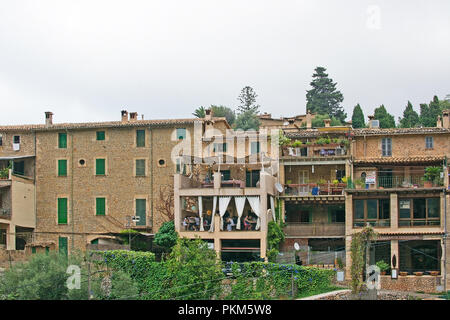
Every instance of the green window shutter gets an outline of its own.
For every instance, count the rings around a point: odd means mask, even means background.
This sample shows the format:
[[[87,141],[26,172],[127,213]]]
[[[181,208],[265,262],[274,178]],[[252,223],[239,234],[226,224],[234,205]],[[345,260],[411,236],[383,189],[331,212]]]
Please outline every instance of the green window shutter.
[[[97,139],[98,141],[102,141],[105,140],[105,131],[97,131]]]
[[[67,256],[68,254],[68,241],[67,237],[59,237],[59,253]]]
[[[96,175],[105,175],[105,159],[96,159]]]
[[[180,159],[176,159],[176,173],[181,173],[181,161]]]
[[[48,254],[50,250],[49,247],[45,247],[45,251],[47,255]]]
[[[312,210],[310,210],[309,213],[309,223],[312,223],[313,222],[312,215]]]
[[[36,247],[32,247],[32,251],[31,249],[33,255],[34,254],[36,253]]]
[[[177,128],[176,130],[177,138],[178,140],[182,140],[186,139],[186,129],[184,128]]]
[[[250,171],[246,171],[246,187],[251,187],[251,173]]]
[[[146,224],[146,199],[136,199],[136,216],[139,216],[140,218],[139,222],[136,223],[136,225],[141,226],[145,226]]]
[[[136,176],[145,176],[145,163],[146,163],[145,159],[139,159],[137,160],[136,161]]]
[[[251,154],[256,154],[260,152],[260,146],[259,142],[252,142],[251,145]]]
[[[68,209],[67,202],[67,198],[58,198],[58,224],[67,224],[67,217]]]
[[[63,160],[58,160],[58,176],[67,176],[67,160]]]
[[[223,148],[222,146],[223,152],[227,152],[227,143],[223,143]]]
[[[96,198],[96,215],[103,215],[103,217],[106,213],[106,202],[105,198]]]
[[[99,243],[99,239],[95,239],[91,241],[91,244],[98,244]]]
[[[137,130],[136,133],[136,143],[137,147],[145,147],[145,130]]]
[[[59,133],[58,138],[59,136],[59,144],[58,142],[59,148],[67,148],[67,133]]]

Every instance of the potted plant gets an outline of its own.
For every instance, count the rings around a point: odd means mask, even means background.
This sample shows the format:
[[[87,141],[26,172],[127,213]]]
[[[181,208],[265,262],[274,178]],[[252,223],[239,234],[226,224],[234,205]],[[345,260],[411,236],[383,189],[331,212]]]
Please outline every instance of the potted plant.
[[[376,261],[376,266],[380,269],[381,275],[385,275],[388,270],[389,270],[390,266],[385,262],[383,261],[385,260],[381,260],[377,262]]]
[[[439,271],[431,271],[429,272],[431,276],[438,276],[439,275]]]
[[[428,166],[430,167],[426,167],[424,177],[424,187],[427,188],[438,185],[440,185],[441,180],[440,177],[442,170],[442,168],[438,166]]]
[[[408,274],[408,272],[400,271],[399,274],[401,276],[407,276]]]
[[[356,178],[355,183],[357,189],[362,189],[365,184],[365,181],[362,179],[357,179]]]
[[[422,276],[423,274],[423,272],[415,272],[413,273],[417,276]]]

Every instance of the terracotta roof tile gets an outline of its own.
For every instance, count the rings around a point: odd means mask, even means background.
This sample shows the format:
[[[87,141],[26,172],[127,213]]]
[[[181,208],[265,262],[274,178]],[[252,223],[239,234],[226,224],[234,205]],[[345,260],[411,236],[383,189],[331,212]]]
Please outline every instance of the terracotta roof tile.
[[[445,158],[445,156],[416,156],[414,157],[385,157],[357,159],[353,160],[355,164],[366,163],[400,163],[398,164],[407,163],[415,163],[430,162],[434,162],[443,161]]]
[[[410,134],[424,134],[437,133],[435,134],[444,133],[450,133],[450,129],[445,128],[433,127],[424,127],[420,128],[388,128],[384,129],[378,128],[372,128],[352,129],[354,136],[375,135],[389,135]]]

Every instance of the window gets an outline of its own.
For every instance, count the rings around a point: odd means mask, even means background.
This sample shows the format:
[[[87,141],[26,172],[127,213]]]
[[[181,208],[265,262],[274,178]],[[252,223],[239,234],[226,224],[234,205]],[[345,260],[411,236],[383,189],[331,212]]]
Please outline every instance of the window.
[[[253,170],[251,171],[247,171],[246,174],[246,187],[256,187],[257,182],[259,182],[260,176],[260,170]]]
[[[137,130],[136,133],[136,146],[139,147],[145,147],[145,130]]]
[[[440,198],[414,198],[412,199],[399,199],[399,226],[440,226]]]
[[[96,175],[105,175],[106,170],[105,169],[105,159],[96,159]]]
[[[231,175],[230,170],[222,170],[220,171],[221,173],[222,180],[227,181],[227,180],[231,180]]]
[[[2,245],[6,245],[6,229],[0,229],[0,244]]]
[[[104,216],[106,213],[106,199],[104,198],[96,198],[96,215],[99,215]]]
[[[213,148],[213,152],[227,152],[227,143],[214,143]]]
[[[58,198],[57,204],[58,218],[58,224],[67,224],[68,210],[68,202],[67,198]]]
[[[13,161],[13,174],[20,175],[25,175],[25,162],[23,161]]]
[[[363,200],[354,200],[354,206],[353,208],[354,212],[353,223],[354,227],[364,227],[368,223],[372,226],[379,227],[383,227],[390,226],[390,199],[365,199]]]
[[[146,164],[146,160],[144,159],[137,159],[136,162],[136,176],[145,176],[146,172],[146,167],[145,169]]]
[[[58,136],[58,147],[61,148],[67,148],[67,133],[59,133]]]
[[[3,142],[3,136],[4,135],[0,134],[0,146],[2,146]]]
[[[256,154],[260,152],[260,143],[258,142],[251,142],[251,154]]]
[[[34,254],[36,253],[36,247],[32,247],[31,250],[33,255]]]
[[[58,176],[67,176],[67,160],[63,159],[62,160],[58,160]]]
[[[20,144],[20,136],[13,136],[13,143],[16,144]]]
[[[99,141],[104,141],[105,139],[105,131],[97,131],[96,134],[96,140]]]
[[[184,128],[177,128],[176,131],[177,138],[178,140],[182,140],[186,139],[186,129]]]
[[[433,149],[433,137],[430,136],[425,138],[426,142],[426,149]]]
[[[330,224],[331,223],[344,223],[345,221],[345,210],[342,206],[342,208],[331,207],[328,212],[329,216],[328,220]]]
[[[382,141],[382,156],[392,156],[392,139],[390,138],[383,138]]]
[[[176,173],[185,174],[186,174],[186,164],[182,163],[181,158],[177,158],[176,161]]]
[[[141,226],[145,226],[146,224],[146,199],[136,199],[136,216],[140,217],[139,218],[139,220],[136,224],[136,225]]]
[[[68,238],[66,237],[59,237],[59,243],[58,241],[59,247],[59,253],[64,255],[67,256],[68,254]]]

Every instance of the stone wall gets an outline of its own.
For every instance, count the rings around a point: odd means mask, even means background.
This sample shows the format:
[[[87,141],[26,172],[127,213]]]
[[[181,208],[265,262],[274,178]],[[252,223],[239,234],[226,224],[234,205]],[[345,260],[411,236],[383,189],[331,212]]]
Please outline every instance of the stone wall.
[[[437,292],[436,287],[441,284],[441,276],[429,276],[425,275],[421,276],[409,275],[411,276],[398,276],[398,279],[391,279],[391,276],[381,276],[381,288],[387,290],[418,292],[433,293]]]

